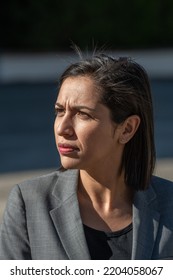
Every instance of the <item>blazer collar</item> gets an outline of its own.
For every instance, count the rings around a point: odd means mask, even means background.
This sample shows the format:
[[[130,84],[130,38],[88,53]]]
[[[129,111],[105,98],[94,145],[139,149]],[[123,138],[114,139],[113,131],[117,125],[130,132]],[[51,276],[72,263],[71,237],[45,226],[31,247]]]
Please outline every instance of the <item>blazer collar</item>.
[[[60,173],[52,193],[58,202],[56,208],[50,211],[51,216],[65,251],[69,259],[90,259],[90,256],[85,237],[81,218],[77,196],[78,172],[77,170],[69,170]],[[132,255],[132,259],[151,259],[157,233],[160,215],[158,211],[158,206],[155,193],[151,185],[146,191],[139,191],[135,194],[133,206],[133,236]]]
[[[69,259],[75,260],[78,259],[90,259],[90,255],[87,246],[80,214],[79,206],[77,198],[77,194],[76,190],[78,181],[78,170],[69,170],[61,173],[56,184],[54,187],[52,194],[57,199],[58,203],[56,208],[50,211],[50,213],[59,237],[66,253]]]
[[[137,260],[146,259],[151,259],[154,246],[156,240],[159,223],[160,215],[158,209],[158,205],[155,192],[154,191],[151,185],[150,185],[148,189],[145,191],[141,191],[137,192],[134,199],[133,210],[133,238],[132,255],[132,259],[139,259]]]

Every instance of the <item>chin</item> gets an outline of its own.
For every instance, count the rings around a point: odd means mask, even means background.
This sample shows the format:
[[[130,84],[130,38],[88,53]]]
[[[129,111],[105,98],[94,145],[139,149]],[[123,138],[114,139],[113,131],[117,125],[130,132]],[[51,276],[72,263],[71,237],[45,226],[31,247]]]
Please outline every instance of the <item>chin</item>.
[[[80,164],[77,160],[71,159],[61,159],[61,166],[62,164],[63,168],[68,169],[80,169]]]

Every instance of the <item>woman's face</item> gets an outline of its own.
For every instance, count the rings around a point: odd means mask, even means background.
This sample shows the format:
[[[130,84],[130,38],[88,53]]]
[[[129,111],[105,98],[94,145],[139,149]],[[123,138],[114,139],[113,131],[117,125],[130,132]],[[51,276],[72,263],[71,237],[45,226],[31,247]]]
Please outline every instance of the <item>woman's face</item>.
[[[118,158],[120,158],[120,146],[118,141],[119,137],[119,130],[116,125],[111,119],[109,109],[99,102],[99,93],[92,79],[86,76],[79,76],[75,77],[70,77],[65,80],[61,86],[55,106],[56,113],[57,115],[55,121],[54,128],[56,143],[61,159],[62,166],[67,169],[80,169],[87,170],[95,168],[100,165],[104,165],[108,168],[110,164],[116,164]]]

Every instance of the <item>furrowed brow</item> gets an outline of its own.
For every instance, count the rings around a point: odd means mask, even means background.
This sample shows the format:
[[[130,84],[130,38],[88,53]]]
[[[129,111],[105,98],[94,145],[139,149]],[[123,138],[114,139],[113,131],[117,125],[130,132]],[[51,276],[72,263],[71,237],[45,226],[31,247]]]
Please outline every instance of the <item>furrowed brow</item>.
[[[71,107],[73,107],[73,109],[79,110],[86,109],[90,111],[95,111],[95,109],[93,108],[87,107],[89,106],[81,105],[76,105]],[[65,107],[61,104],[57,102],[56,101],[55,106],[58,106],[59,108],[63,108]]]
[[[56,102],[55,105],[56,106],[58,106],[60,108],[64,108],[63,105],[59,104],[61,103]]]

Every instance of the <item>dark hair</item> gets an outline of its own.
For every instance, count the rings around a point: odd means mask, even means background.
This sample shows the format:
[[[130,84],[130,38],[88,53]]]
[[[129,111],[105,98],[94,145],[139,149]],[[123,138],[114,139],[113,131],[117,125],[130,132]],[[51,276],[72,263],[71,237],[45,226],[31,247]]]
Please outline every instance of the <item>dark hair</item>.
[[[60,79],[60,87],[65,79],[69,77],[84,76],[88,76],[92,78],[96,86],[100,89],[101,97],[101,102],[110,109],[112,119],[115,123],[119,124],[125,121],[130,116],[135,114],[139,116],[141,121],[138,130],[130,141],[125,146],[122,161],[122,169],[124,169],[125,175],[125,181],[128,186],[136,190],[145,190],[149,184],[155,165],[155,150],[154,137],[153,114],[153,109],[150,85],[147,73],[141,66],[130,58],[126,57],[121,57],[117,59],[103,54],[99,54],[90,58],[84,59],[69,66],[62,75]]]

